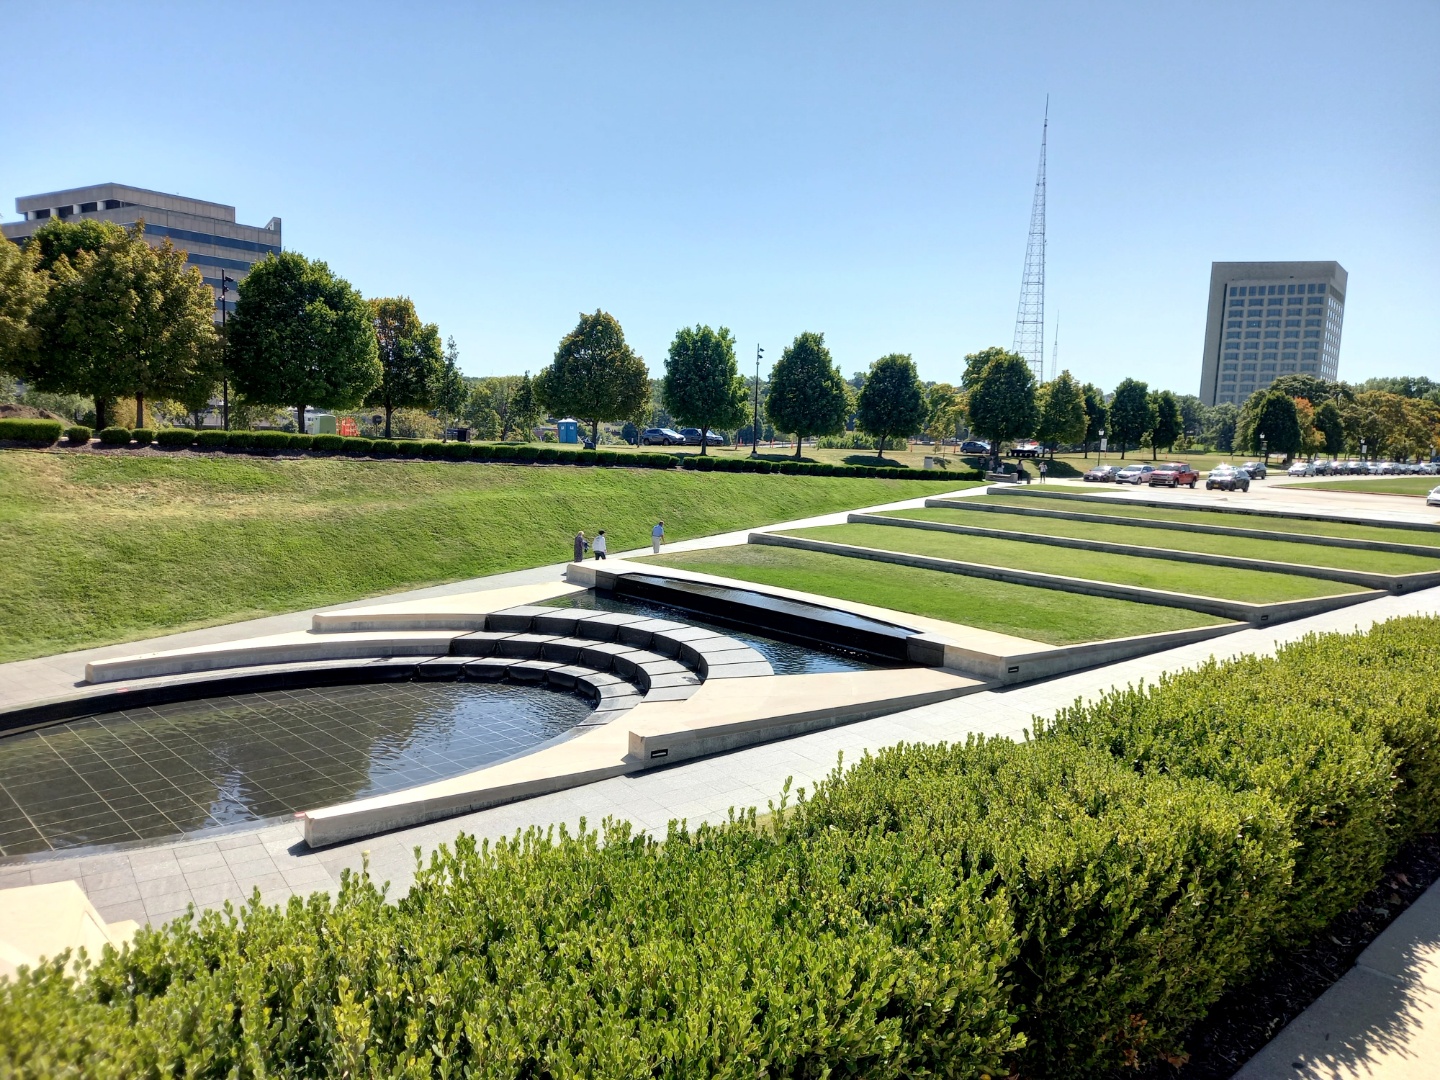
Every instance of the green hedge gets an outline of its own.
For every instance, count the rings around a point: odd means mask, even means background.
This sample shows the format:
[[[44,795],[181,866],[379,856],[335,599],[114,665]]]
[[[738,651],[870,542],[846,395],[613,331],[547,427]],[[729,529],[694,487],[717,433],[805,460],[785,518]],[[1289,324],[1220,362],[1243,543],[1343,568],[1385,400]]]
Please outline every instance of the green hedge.
[[[109,446],[123,447],[128,446],[131,440],[131,431],[127,428],[112,426],[101,430],[98,435],[99,440],[102,445]]]
[[[230,433],[225,430],[199,430],[195,435],[195,444],[203,449],[215,449],[227,446]]]
[[[406,458],[416,458],[420,456],[423,444],[419,441],[415,440],[403,440],[397,442],[397,453],[399,457]]]
[[[170,448],[183,448],[188,447],[194,443],[197,434],[194,430],[185,428],[166,428],[158,431],[155,441],[159,446]]]
[[[396,441],[388,439],[378,439],[373,442],[371,449],[371,453],[376,456],[393,456],[398,454],[399,446]]]
[[[464,442],[450,442],[444,444],[442,456],[446,459],[459,461],[472,459],[473,449],[471,444]]]
[[[287,450],[291,449],[292,434],[282,431],[267,430],[251,432],[251,446],[258,450]]]
[[[361,437],[348,437],[342,437],[342,452],[353,456],[367,455],[371,452],[373,445],[373,440]]]
[[[21,418],[0,418],[0,440],[26,442],[49,446],[59,441],[64,428],[62,422],[54,420]]]
[[[312,437],[312,444],[315,451],[328,452],[337,452],[344,449],[345,437],[334,434],[320,434]]]
[[[92,431],[89,427],[77,425],[65,428],[65,437],[72,446],[88,446]]]
[[[493,448],[490,444],[484,443],[470,443],[470,457],[474,460],[489,460],[493,452]]]

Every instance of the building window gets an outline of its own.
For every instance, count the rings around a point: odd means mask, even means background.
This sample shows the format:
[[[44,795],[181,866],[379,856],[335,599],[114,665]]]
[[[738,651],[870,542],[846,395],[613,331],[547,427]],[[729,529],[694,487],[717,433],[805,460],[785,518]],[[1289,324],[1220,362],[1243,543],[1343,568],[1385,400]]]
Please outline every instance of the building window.
[[[1267,330],[1263,332],[1266,339],[1278,339],[1280,335],[1280,331],[1276,330]]]
[[[1242,337],[1240,331],[1227,331],[1225,336],[1227,341],[1238,340]]]
[[[1254,352],[1245,352],[1243,358],[1248,361],[1252,361],[1258,359],[1258,353]]]
[[[1235,297],[1240,293],[1237,287],[1233,286],[1229,288],[1229,297]]]
[[[1223,355],[1225,360],[1230,361],[1238,360],[1239,356],[1238,352],[1227,352]]]
[[[1242,364],[1242,371],[1251,372],[1256,369],[1256,364],[1253,362],[1247,362]],[[1254,359],[1253,354],[1247,354],[1247,359],[1252,360]]]
[[[80,213],[89,213],[96,212],[97,208],[97,202],[86,202],[81,204],[79,209]]]
[[[1281,372],[1294,372],[1297,366],[1293,363],[1282,363],[1280,367]]]

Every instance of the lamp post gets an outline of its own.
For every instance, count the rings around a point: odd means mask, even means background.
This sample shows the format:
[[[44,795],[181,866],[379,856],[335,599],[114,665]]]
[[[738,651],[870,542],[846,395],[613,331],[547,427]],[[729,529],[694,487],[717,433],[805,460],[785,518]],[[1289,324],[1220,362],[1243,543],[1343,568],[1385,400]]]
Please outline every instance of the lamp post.
[[[1258,436],[1261,442],[1261,449],[1263,462],[1268,466],[1268,455],[1266,435],[1262,433]]]
[[[1367,459],[1366,452],[1366,442],[1364,438],[1362,438],[1360,443],[1361,459],[1363,464]]]
[[[1099,454],[1102,458],[1107,450],[1107,443],[1104,428],[1098,429],[1099,442]],[[1098,463],[1103,464],[1103,460]]]
[[[752,458],[758,457],[759,424],[758,419],[758,391],[760,375],[760,364],[764,349],[757,343],[756,368],[754,386],[754,409],[752,427]]]
[[[235,284],[235,279],[231,278],[222,269],[222,295],[221,300],[222,322],[222,428],[229,431],[228,397],[228,339],[226,335],[226,326],[228,303],[228,284]],[[302,417],[299,431],[303,434],[303,419]]]

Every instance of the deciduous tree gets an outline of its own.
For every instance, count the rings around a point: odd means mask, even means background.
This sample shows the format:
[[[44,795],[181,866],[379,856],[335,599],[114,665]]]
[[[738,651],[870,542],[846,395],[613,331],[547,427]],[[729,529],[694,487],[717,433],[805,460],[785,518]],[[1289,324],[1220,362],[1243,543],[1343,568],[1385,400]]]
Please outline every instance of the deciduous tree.
[[[926,392],[927,411],[924,431],[938,446],[948,440],[957,438],[960,424],[965,416],[963,393],[956,387],[948,383],[933,383]]]
[[[911,356],[907,354],[890,354],[873,362],[862,383],[857,402],[857,422],[860,429],[873,437],[877,445],[877,456],[883,456],[887,440],[891,435],[905,437],[918,431],[924,426],[927,415],[926,398]]]
[[[1152,404],[1146,383],[1127,378],[1118,385],[1109,407],[1109,429],[1113,440],[1120,443],[1122,460],[1131,444],[1138,446],[1141,440],[1153,427]]]
[[[1341,410],[1332,399],[1320,404],[1314,411],[1314,425],[1323,440],[1324,449],[1327,455],[1333,458],[1343,453],[1345,439],[1344,424]]]
[[[1301,450],[1302,436],[1295,400],[1282,391],[1266,390],[1253,393],[1240,409],[1237,425],[1236,441],[1239,447],[1248,452],[1279,453],[1291,457]]]
[[[422,323],[409,297],[375,298],[369,301],[381,371],[380,380],[365,398],[365,406],[383,408],[385,416],[384,438],[391,438],[391,417],[396,408],[430,409],[436,407],[445,361],[437,326],[432,323]]]
[[[726,327],[713,331],[708,325],[680,329],[671,343],[665,364],[666,371],[660,392],[666,409],[681,423],[699,428],[702,434],[700,449],[702,456],[707,453],[707,435],[711,430],[736,428],[747,419],[747,390],[745,382],[738,372],[733,337]]]
[[[37,269],[37,253],[29,247],[23,248],[0,238],[0,373],[20,375],[32,361],[40,340],[38,328],[31,320],[44,298],[49,279]]]
[[[1052,381],[1041,386],[1038,393],[1039,414],[1036,430],[1036,439],[1049,447],[1052,460],[1056,444],[1074,444],[1084,441],[1088,426],[1084,389],[1068,370],[1064,370]]]
[[[588,423],[598,446],[598,423],[631,418],[645,406],[650,390],[648,374],[644,361],[627,345],[620,323],[609,313],[599,310],[589,315],[582,313],[575,328],[561,340],[551,364],[539,373],[534,382],[534,392],[539,404],[558,417],[569,415]]]
[[[1152,460],[1156,459],[1160,448],[1170,450],[1183,433],[1183,418],[1178,400],[1172,391],[1163,390],[1152,395],[1152,420],[1149,434],[1152,450]]]
[[[990,442],[992,461],[998,461],[1000,444],[1004,441],[1031,435],[1035,430],[1039,417],[1034,376],[1029,363],[1021,356],[996,346],[966,357],[965,385],[969,422],[973,431]]]
[[[1108,421],[1109,412],[1103,392],[1099,387],[1087,382],[1082,389],[1087,421],[1084,439],[1084,452],[1087,459],[1090,445],[1099,441]]]
[[[333,274],[324,261],[312,261],[295,251],[286,251],[259,262],[239,284],[236,310],[229,320],[229,357],[232,376],[241,394],[250,401],[267,405],[296,407],[297,428],[304,429],[306,406],[313,405],[335,409],[354,407],[379,383],[382,376],[371,307],[347,281]]]
[[[435,401],[443,427],[448,430],[452,421],[463,412],[470,393],[458,366],[458,348],[453,337],[447,338],[442,367],[436,387]]]
[[[765,403],[766,414],[778,431],[795,433],[796,439],[796,458],[801,458],[801,446],[804,438],[838,433],[844,430],[851,400],[847,385],[833,362],[822,333],[804,332],[796,337],[773,367],[769,382],[769,396]]]

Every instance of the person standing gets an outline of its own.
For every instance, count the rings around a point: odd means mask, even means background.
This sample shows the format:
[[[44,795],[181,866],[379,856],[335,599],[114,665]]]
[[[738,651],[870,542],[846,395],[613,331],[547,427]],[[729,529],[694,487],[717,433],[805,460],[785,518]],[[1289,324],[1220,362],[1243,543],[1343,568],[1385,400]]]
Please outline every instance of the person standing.
[[[590,547],[582,530],[576,533],[574,540],[574,561],[579,563],[583,561],[585,551]]]
[[[605,561],[607,552],[607,543],[605,530],[601,529],[598,533],[592,545],[593,559]]]
[[[662,519],[656,524],[652,530],[652,547],[653,553],[659,554],[664,535],[664,523]]]
[[[1048,465],[1043,459],[1039,464],[1038,469],[1040,477],[1040,481],[1043,485],[1046,481],[1047,471]]]

